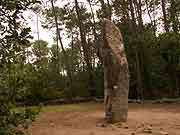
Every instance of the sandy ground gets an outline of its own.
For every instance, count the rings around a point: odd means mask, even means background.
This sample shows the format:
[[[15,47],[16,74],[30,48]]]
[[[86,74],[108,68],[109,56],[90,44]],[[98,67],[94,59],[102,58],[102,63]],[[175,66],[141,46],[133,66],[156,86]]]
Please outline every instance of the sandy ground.
[[[90,103],[79,105],[81,109],[70,109],[62,111],[55,111],[51,110],[42,112],[29,130],[29,135],[150,135],[148,134],[157,135],[180,135],[180,104],[143,104],[145,105],[137,104],[129,104],[129,112],[128,121],[125,123],[110,124],[106,125],[101,123],[104,123],[103,117],[104,117],[103,109],[103,105],[98,103]],[[59,108],[62,106],[58,106]]]

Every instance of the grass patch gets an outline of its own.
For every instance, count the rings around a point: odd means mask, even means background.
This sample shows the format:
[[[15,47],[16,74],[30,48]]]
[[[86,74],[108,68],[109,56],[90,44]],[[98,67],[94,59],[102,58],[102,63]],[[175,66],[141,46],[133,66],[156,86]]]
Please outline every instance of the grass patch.
[[[46,106],[42,107],[42,112],[64,112],[79,111],[91,111],[99,109],[103,109],[103,104],[98,103],[94,103],[90,102],[91,103],[86,103],[72,104],[62,105]]]
[[[82,110],[82,109],[79,105],[75,104],[72,104],[68,105],[57,105],[49,106],[45,106],[42,108],[42,112],[60,112],[73,111]]]
[[[40,110],[40,112],[66,112],[81,111],[93,111],[101,109],[103,109],[103,104],[101,103],[87,102],[89,103],[82,103],[70,104],[56,105],[52,105],[42,106]],[[23,107],[19,107],[14,110],[21,112],[25,110],[25,108]],[[28,107],[28,108],[36,110],[39,107],[37,106],[30,106],[32,107]]]

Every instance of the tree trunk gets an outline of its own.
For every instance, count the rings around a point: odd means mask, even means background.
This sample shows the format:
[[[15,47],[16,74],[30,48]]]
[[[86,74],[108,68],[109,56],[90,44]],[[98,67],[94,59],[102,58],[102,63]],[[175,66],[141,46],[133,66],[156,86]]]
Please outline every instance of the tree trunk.
[[[93,77],[94,79],[93,74],[93,70],[92,66],[91,59],[89,51],[89,47],[87,46],[86,37],[84,25],[83,26],[81,14],[79,8],[78,2],[79,1],[75,0],[75,6],[78,20],[78,24],[80,31],[81,43],[83,50],[85,61],[86,62],[89,75],[89,88],[90,96],[94,96],[95,94],[95,89],[93,88],[94,82]]]
[[[133,29],[131,29],[133,33],[134,32],[136,31],[136,20],[134,10],[133,4],[132,0],[129,0],[130,11],[131,17],[131,23],[132,27],[129,27]]]
[[[96,31],[96,25],[95,16],[93,10],[92,5],[90,0],[87,0],[89,4],[91,11],[93,22],[92,31],[93,29],[94,41],[94,45],[97,50],[96,53],[99,59],[101,64],[102,64],[102,58],[100,54],[100,45],[98,43],[98,35]]]
[[[155,21],[153,21],[151,16],[151,12],[149,8],[148,0],[145,0],[146,8],[147,11],[150,19],[153,30],[154,34],[155,37],[156,35],[156,26]]]
[[[138,23],[139,25],[139,30],[138,28],[139,32],[142,32],[143,26],[142,12],[142,4],[141,0],[137,1],[138,0],[134,0],[134,5],[136,10]]]
[[[70,95],[71,98],[72,94],[71,92],[72,80],[73,82],[72,77],[72,72],[70,66],[68,55],[67,55],[62,41],[60,33],[60,28],[59,30],[57,15],[56,14],[53,0],[51,0],[51,4],[52,8],[55,21],[56,29],[56,33],[58,38],[60,42],[61,47],[65,60],[65,70],[66,68],[69,84],[67,85],[69,88],[69,90],[71,94]]]
[[[163,15],[164,27],[166,32],[169,32],[169,26],[167,18],[166,9],[166,5],[165,0],[161,0],[161,4]]]
[[[133,29],[131,31],[133,34],[134,39],[135,38],[139,38],[138,35],[133,33],[138,33],[139,31],[139,34],[142,34],[143,30],[143,23],[142,16],[141,1],[138,2],[137,0],[129,0],[131,16],[132,17],[132,21]],[[136,69],[137,85],[137,93],[138,99],[143,99],[143,89],[144,89],[143,85],[143,81],[144,75],[143,77],[144,65],[143,67],[144,63],[144,57],[141,56],[143,55],[139,55],[143,53],[144,53],[144,49],[142,46],[142,48],[138,45],[136,48],[134,54],[135,52],[135,59],[136,67],[135,71]],[[136,24],[135,12],[136,14],[137,12],[137,20],[139,25]],[[139,40],[141,39],[137,39]],[[143,40],[142,38],[141,40]]]
[[[129,81],[129,76],[128,65],[127,61],[122,37],[120,32],[118,28],[110,21],[106,19],[105,19],[103,27],[104,29],[104,40],[105,38],[104,44],[102,50],[103,54],[104,70],[104,77],[105,97],[105,116],[107,121],[110,122],[123,122],[127,120],[128,105],[128,101]]]
[[[172,23],[172,27],[174,32],[177,33],[178,33],[178,20],[176,8],[177,8],[176,5],[176,1],[175,0],[171,0],[170,5],[171,3],[170,8],[170,20]]]
[[[141,70],[140,60],[139,53],[136,49],[136,55],[135,53],[136,57],[136,64],[137,78],[137,84],[138,82],[137,89],[137,99],[141,99],[142,101],[143,97],[143,80]]]

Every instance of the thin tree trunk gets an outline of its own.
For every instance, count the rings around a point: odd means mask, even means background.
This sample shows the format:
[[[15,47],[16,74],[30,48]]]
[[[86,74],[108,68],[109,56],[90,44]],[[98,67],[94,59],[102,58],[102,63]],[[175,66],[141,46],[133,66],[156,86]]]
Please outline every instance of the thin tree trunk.
[[[134,2],[136,9],[137,13],[136,11],[138,20],[139,28],[139,32],[142,32],[143,28],[143,24],[142,13],[142,8],[141,10],[142,5],[141,0],[139,0],[139,2],[136,0],[134,0]]]
[[[154,35],[156,35],[156,28],[154,27],[156,27],[155,23],[152,19],[149,7],[148,6],[148,0],[145,0],[146,6],[147,11],[151,22],[152,28],[153,26]]]
[[[51,4],[52,8],[55,21],[56,29],[56,33],[60,42],[61,47],[65,60],[65,68],[67,72],[68,77],[70,85],[69,84],[70,88],[72,85],[72,75],[69,61],[68,56],[66,53],[66,51],[65,51],[63,43],[61,38],[60,31],[58,24],[58,21],[55,9],[53,0],[51,0]],[[71,92],[71,88],[70,89]],[[71,94],[70,96],[72,96]]]
[[[137,84],[137,96],[139,97],[136,97],[142,99],[143,97],[143,81],[142,77],[143,78],[142,74],[141,70],[142,72],[142,63],[140,63],[140,61],[139,50],[138,52],[139,48],[138,46],[135,50],[135,54],[136,68]],[[139,11],[139,7],[137,7],[137,0],[133,1],[135,2],[134,4],[132,0],[129,0],[130,7],[130,11],[132,19],[133,30],[132,28],[131,32],[134,33],[136,33],[142,31],[142,26],[140,25],[143,25],[139,18],[139,13],[137,16],[139,25],[139,29],[137,29],[135,14],[135,13],[139,12],[138,9]],[[132,35],[134,36],[132,37],[137,38],[137,35],[135,34]]]
[[[167,19],[166,6],[165,0],[161,0],[161,4],[163,15],[164,27],[166,32],[169,32],[169,24]]]
[[[96,24],[95,17],[92,7],[91,1],[89,0],[87,0],[89,4],[91,11],[93,22],[93,26],[92,26],[94,38],[94,44],[96,49],[97,47],[97,55],[101,63],[102,63],[102,58],[100,54],[100,45],[98,43],[98,36],[96,32]]]
[[[92,8],[91,1],[90,0],[87,0],[89,4],[91,11],[93,22],[94,25],[91,27],[93,27],[93,31],[95,42],[97,39],[96,27],[95,16]]]
[[[136,63],[137,77],[138,86],[137,89],[138,95],[138,99],[143,99],[143,83],[141,71],[140,61],[138,53],[138,52],[137,50],[135,55],[136,55],[135,59],[136,57]]]
[[[170,7],[170,17],[172,24],[173,31],[176,33],[178,33],[178,22],[176,8],[176,1],[175,0],[171,0],[170,3],[171,4]]]
[[[80,31],[81,43],[83,50],[85,61],[87,65],[89,76],[89,82],[90,96],[94,96],[95,94],[95,89],[93,88],[94,82],[93,77],[94,79],[93,74],[93,70],[92,66],[91,59],[88,46],[87,47],[86,37],[85,30],[84,26],[82,22],[82,19],[79,7],[78,1],[76,0],[75,1],[75,6],[78,19],[78,24]]]
[[[39,18],[37,13],[36,16],[36,21],[37,25],[36,23],[37,27],[37,36],[38,42],[40,40],[39,27]]]
[[[133,2],[132,0],[129,0],[130,10],[131,18],[132,22],[131,20],[132,25],[132,29],[135,30],[136,28],[136,20],[134,11]],[[132,30],[132,32],[133,32],[133,31]],[[134,32],[135,32],[135,31],[134,30]]]
[[[39,18],[37,13],[36,15],[36,22],[37,36],[37,40],[39,41],[40,40],[40,36],[39,27]],[[38,58],[41,59],[41,54],[40,53],[41,49],[40,42],[39,42],[38,43],[38,52],[39,50]]]
[[[60,57],[59,56],[59,45],[58,34],[56,34],[56,71],[59,76],[59,73],[60,65],[59,61]]]

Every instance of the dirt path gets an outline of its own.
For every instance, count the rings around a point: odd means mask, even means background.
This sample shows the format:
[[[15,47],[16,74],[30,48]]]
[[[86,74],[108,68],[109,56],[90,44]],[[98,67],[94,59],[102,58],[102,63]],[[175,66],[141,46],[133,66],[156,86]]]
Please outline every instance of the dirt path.
[[[139,104],[129,104],[129,114],[127,123],[120,124],[120,123],[113,125],[106,125],[102,124],[103,122],[103,109],[102,104],[97,104],[93,103],[93,104],[83,104],[82,107],[87,109],[75,110],[71,110],[59,112],[55,112],[51,111],[41,113],[37,120],[29,130],[30,135],[150,135],[148,134],[157,135],[180,135],[180,104],[146,104],[143,106]],[[94,105],[97,106],[93,108]]]

